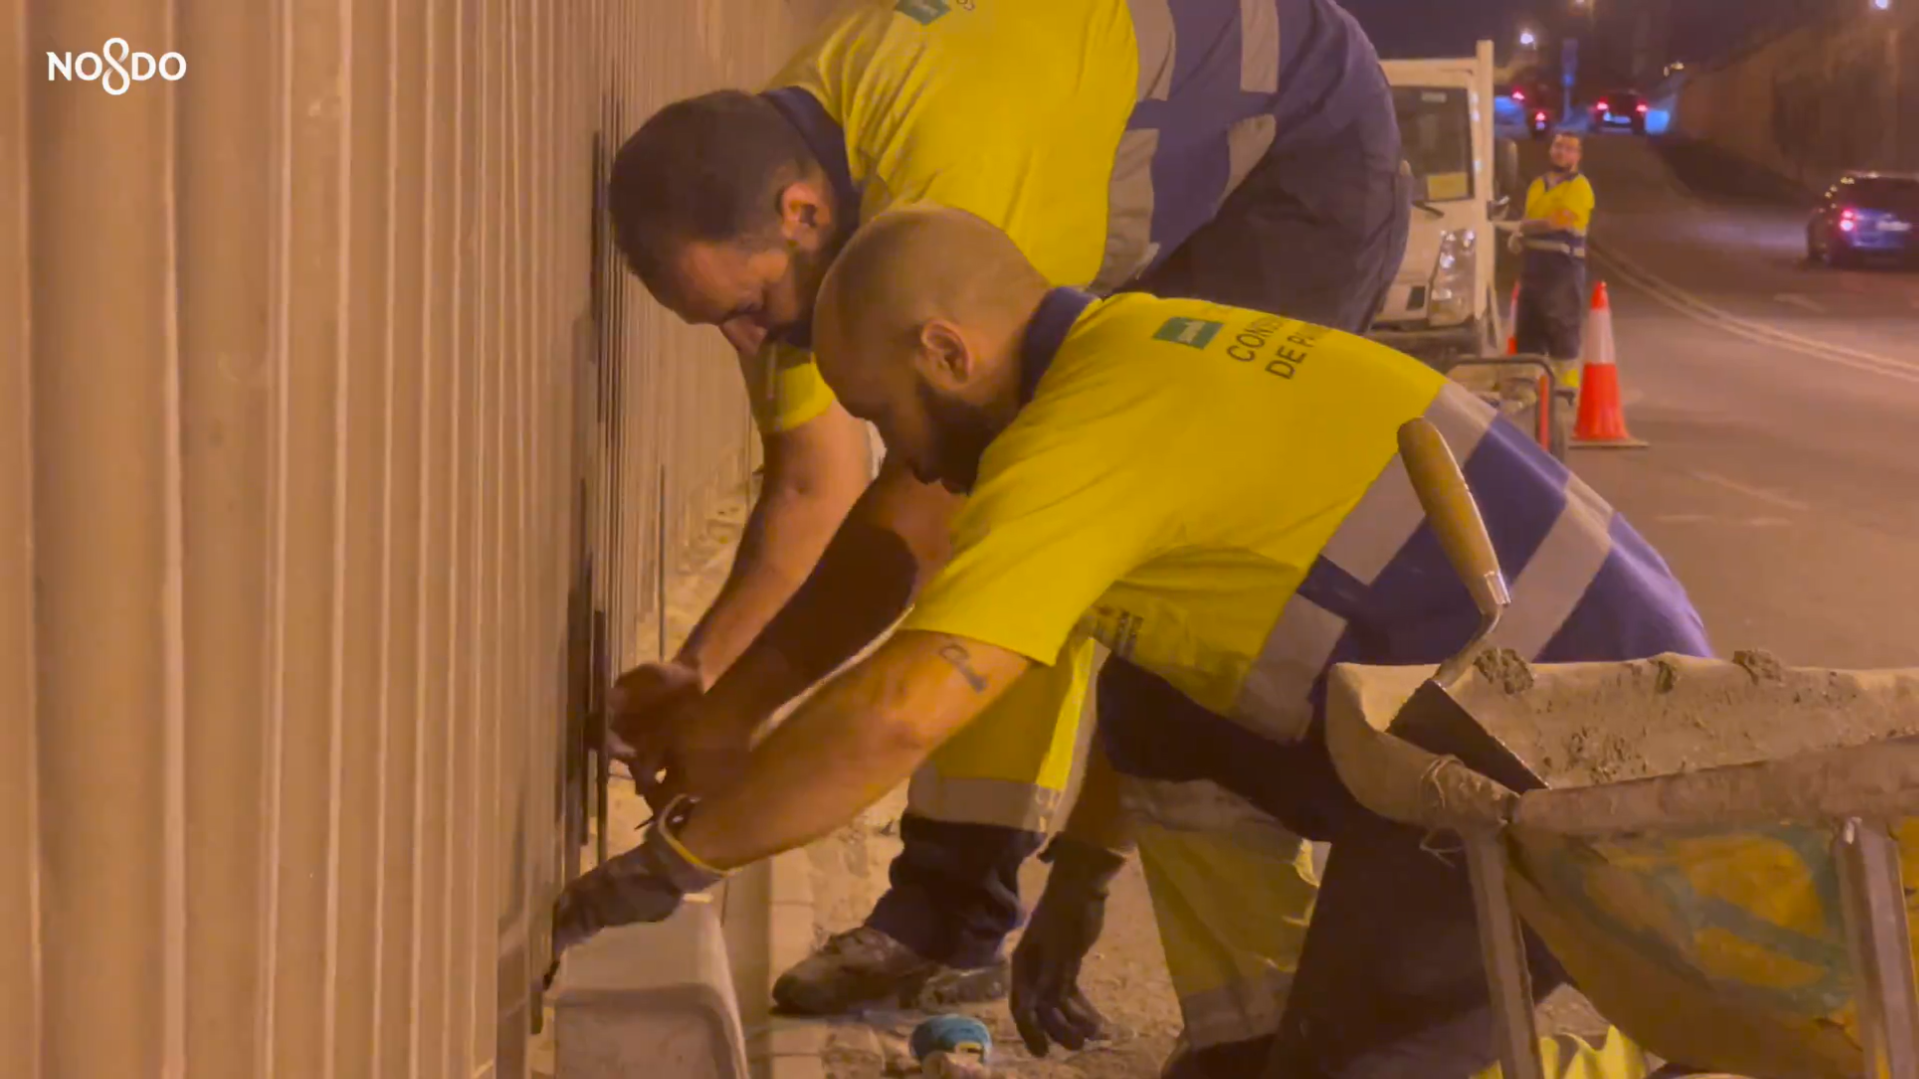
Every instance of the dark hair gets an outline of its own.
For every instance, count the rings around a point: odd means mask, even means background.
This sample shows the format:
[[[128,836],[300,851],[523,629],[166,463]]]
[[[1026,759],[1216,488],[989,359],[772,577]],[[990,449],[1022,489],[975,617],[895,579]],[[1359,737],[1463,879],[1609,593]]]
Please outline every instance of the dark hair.
[[[661,109],[624,143],[612,165],[607,199],[615,241],[632,270],[657,294],[670,245],[690,241],[717,241],[753,237],[777,226],[779,192],[819,167],[805,141],[774,105],[760,96],[728,89],[680,101]]]

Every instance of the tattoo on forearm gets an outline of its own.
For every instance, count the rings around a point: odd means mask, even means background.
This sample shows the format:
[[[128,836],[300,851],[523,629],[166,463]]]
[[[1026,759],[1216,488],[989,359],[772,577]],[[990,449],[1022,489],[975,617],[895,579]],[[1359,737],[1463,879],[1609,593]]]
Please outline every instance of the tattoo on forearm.
[[[943,645],[937,650],[937,654],[954,668],[976,693],[986,691],[988,684],[987,679],[972,667],[970,655],[962,644],[950,642]]]

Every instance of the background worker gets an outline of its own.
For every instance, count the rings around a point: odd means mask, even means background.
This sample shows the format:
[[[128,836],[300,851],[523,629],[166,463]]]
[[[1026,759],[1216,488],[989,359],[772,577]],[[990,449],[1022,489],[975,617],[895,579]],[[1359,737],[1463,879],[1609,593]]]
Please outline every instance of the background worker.
[[[1523,219],[1509,246],[1522,257],[1515,338],[1519,353],[1547,356],[1556,361],[1569,362],[1581,357],[1583,327],[1587,311],[1586,280],[1587,237],[1595,204],[1594,192],[1587,178],[1579,170],[1583,146],[1579,135],[1561,131],[1550,146],[1551,170],[1533,181],[1528,190]]]
[[[1478,615],[1427,525],[1398,456],[1396,432],[1411,417],[1429,418],[1462,461],[1513,587],[1514,603],[1492,643],[1544,661],[1612,660],[1666,653],[1710,654],[1698,616],[1658,555],[1603,500],[1475,397],[1411,358],[1349,335],[1250,310],[1132,294],[1105,300],[1050,284],[1005,235],[972,215],[939,208],[896,210],[870,223],[837,260],[817,303],[821,365],[844,407],[879,426],[892,455],[920,477],[969,493],[950,561],[888,642],[768,735],[733,788],[671,811],[639,849],[575,882],[556,910],[556,943],[563,947],[613,923],[665,916],[686,889],[706,886],[721,872],[825,835],[883,794],[1036,665],[1057,664],[1084,630],[1176,688],[1166,700],[1131,699],[1099,722],[1109,769],[1090,779],[1061,842],[1091,853],[1068,881],[1056,870],[1015,960],[1014,1014],[1030,1044],[1077,1041],[1088,1010],[1070,975],[1095,935],[1103,881],[1117,865],[1120,801],[1145,818],[1139,835],[1170,964],[1184,951],[1221,952],[1252,968],[1279,912],[1260,902],[1273,881],[1290,879],[1292,854],[1274,838],[1303,833],[1334,845],[1287,1008],[1259,1038],[1199,1047],[1216,1014],[1187,1012],[1187,1038],[1168,1075],[1464,1079],[1493,1060],[1490,1007],[1464,868],[1424,850],[1425,835],[1366,813],[1337,780],[1318,730],[1319,683],[1332,663],[1435,663],[1472,637]],[[1564,977],[1539,953],[1532,985],[1544,995]]]
[[[767,446],[767,480],[726,587],[673,664],[643,667],[623,677],[616,728],[637,752],[636,775],[664,765],[669,776],[699,786],[744,752],[752,727],[884,632],[943,558],[956,497],[888,462],[869,488],[863,429],[835,400],[806,351],[812,302],[821,277],[855,224],[902,198],[962,207],[1002,226],[1050,281],[1107,290],[1129,286],[1266,307],[1358,331],[1369,323],[1403,255],[1410,199],[1389,87],[1365,34],[1332,0],[1057,1],[1045,4],[944,5],[867,2],[842,15],[759,96],[721,92],[671,105],[649,120],[617,155],[609,196],[617,243],[653,295],[688,322],[717,325],[738,348]],[[889,890],[864,926],[837,937],[779,981],[774,996],[785,1008],[826,1013],[907,991],[936,1002],[987,998],[1005,991],[1004,938],[1020,921],[1017,870],[1054,826],[1076,739],[1064,717],[1078,718],[1087,648],[1040,671],[914,778]],[[1123,660],[1101,675],[1103,697],[1164,690]],[[761,628],[772,663],[750,677],[723,677]],[[1302,920],[1312,887],[1301,877],[1289,900]],[[1181,989],[1215,989],[1231,971],[1214,972]],[[708,686],[715,702],[683,708]]]

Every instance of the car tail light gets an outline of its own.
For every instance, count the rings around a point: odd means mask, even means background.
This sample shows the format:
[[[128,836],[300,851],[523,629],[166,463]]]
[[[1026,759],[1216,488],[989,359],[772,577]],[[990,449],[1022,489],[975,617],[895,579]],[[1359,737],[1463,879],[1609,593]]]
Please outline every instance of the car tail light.
[[[1522,103],[1526,101],[1526,96],[1523,90],[1515,90],[1512,93],[1512,100]]]
[[[1610,112],[1610,107],[1608,102],[1601,100],[1596,107],[1603,112]]]
[[[1548,118],[1547,113],[1541,111],[1535,114],[1535,121],[1542,123],[1546,122]]]
[[[1649,111],[1649,106],[1644,103],[1637,104],[1637,112],[1644,114]]]

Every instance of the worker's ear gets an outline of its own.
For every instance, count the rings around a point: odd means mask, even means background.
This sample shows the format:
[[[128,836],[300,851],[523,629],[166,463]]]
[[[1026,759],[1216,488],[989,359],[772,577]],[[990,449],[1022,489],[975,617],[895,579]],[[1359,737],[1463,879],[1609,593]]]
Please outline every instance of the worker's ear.
[[[935,317],[921,323],[918,333],[917,365],[923,378],[935,389],[950,393],[967,385],[975,376],[975,357],[966,339],[955,324],[947,320]]]
[[[810,250],[819,247],[821,238],[830,235],[833,223],[832,206],[822,186],[803,180],[791,183],[781,190],[778,200],[782,235],[789,241],[800,243]]]

